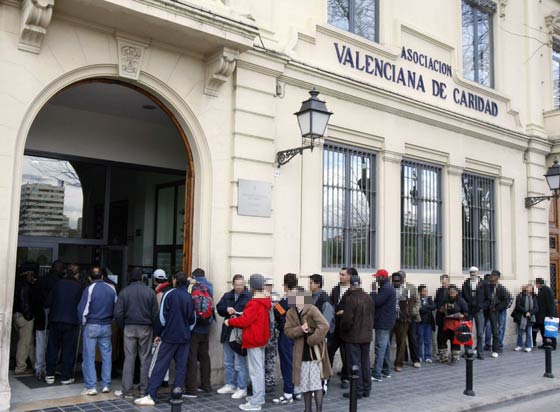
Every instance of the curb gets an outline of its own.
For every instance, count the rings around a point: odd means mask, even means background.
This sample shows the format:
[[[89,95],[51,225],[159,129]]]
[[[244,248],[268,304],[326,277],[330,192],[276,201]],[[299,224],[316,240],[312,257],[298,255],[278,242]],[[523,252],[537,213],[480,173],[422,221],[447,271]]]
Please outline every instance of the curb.
[[[553,379],[550,379],[550,382],[528,386],[521,388],[515,392],[509,392],[501,395],[497,395],[492,399],[487,401],[481,400],[473,400],[469,403],[468,399],[463,399],[467,402],[463,402],[462,405],[456,408],[446,408],[445,411],[450,412],[483,412],[503,407],[515,403],[522,402],[537,396],[546,396],[560,391],[560,381],[557,377]]]

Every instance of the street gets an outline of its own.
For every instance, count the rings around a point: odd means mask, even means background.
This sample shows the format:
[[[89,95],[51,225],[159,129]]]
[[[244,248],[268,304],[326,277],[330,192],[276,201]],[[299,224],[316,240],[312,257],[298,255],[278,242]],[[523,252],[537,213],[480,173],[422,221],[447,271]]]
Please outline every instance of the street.
[[[560,389],[545,396],[540,395],[537,397],[525,399],[524,401],[509,403],[501,407],[494,409],[484,409],[485,411],[498,412],[525,412],[529,411],[548,412],[557,412],[560,408]]]

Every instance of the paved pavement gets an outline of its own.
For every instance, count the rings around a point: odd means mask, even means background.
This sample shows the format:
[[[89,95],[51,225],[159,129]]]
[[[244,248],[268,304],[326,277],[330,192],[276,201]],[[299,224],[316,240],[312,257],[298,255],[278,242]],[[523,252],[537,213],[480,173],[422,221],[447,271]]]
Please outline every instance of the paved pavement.
[[[525,412],[529,411],[550,412],[558,412],[560,408],[560,390],[544,396],[534,397],[524,400],[509,402],[507,404],[497,408],[491,408],[486,411],[491,412]]]
[[[549,394],[560,392],[560,351],[553,352],[553,369],[556,373],[556,379],[544,378],[544,351],[535,349],[532,353],[514,352],[507,347],[503,355],[496,359],[487,356],[485,360],[474,360],[474,383],[475,397],[463,396],[465,381],[465,361],[461,360],[456,366],[435,363],[418,369],[406,366],[401,373],[393,373],[393,377],[378,383],[373,383],[373,390],[370,398],[360,400],[358,406],[359,411],[370,411],[456,412],[474,410],[487,410],[491,406],[500,407],[515,398],[522,402]],[[137,412],[170,411],[170,406],[165,400],[166,396],[164,393],[161,397],[162,402],[153,407],[135,407],[131,402],[119,399],[93,402],[94,398],[83,399],[90,402],[63,407],[36,410],[43,412],[69,412],[73,411],[94,412]],[[183,405],[182,411],[213,412],[221,412],[239,410],[238,405],[242,402],[233,400],[228,395],[204,394],[196,399],[186,399]],[[348,400],[343,398],[338,378],[334,378],[324,402],[323,412],[339,412],[348,410]],[[269,402],[263,409],[272,412],[301,412],[304,408],[301,400],[290,405],[276,406]]]

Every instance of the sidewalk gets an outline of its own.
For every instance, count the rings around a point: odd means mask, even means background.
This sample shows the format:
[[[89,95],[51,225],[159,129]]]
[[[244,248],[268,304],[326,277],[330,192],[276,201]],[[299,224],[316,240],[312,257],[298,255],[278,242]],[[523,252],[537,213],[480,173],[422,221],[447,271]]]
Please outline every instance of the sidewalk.
[[[393,373],[393,377],[382,382],[373,382],[373,390],[370,398],[359,400],[358,407],[359,411],[392,412],[402,411],[425,412],[456,412],[472,410],[483,410],[491,406],[518,399],[523,399],[555,390],[560,392],[560,351],[552,352],[552,364],[556,379],[543,378],[545,351],[536,349],[532,353],[514,352],[508,347],[499,359],[492,359],[487,351],[485,361],[474,360],[474,385],[475,397],[463,396],[465,384],[465,362],[462,358],[455,367],[442,364],[423,365],[419,370],[408,366],[399,373]],[[170,411],[170,405],[166,402],[160,403],[154,407],[135,407],[131,402],[118,399],[36,410],[43,412],[69,412],[74,411],[103,412]],[[185,399],[182,411],[211,412],[222,412],[239,410],[238,405],[242,402],[233,400],[228,396],[213,394],[205,394],[196,399]],[[342,397],[342,391],[339,387],[339,378],[334,378],[324,402],[323,412],[342,412],[348,410],[348,400]],[[273,412],[302,412],[304,403],[300,401],[284,406],[274,406],[271,402],[271,397],[267,397],[268,402],[262,410]],[[88,398],[89,402],[96,398]]]

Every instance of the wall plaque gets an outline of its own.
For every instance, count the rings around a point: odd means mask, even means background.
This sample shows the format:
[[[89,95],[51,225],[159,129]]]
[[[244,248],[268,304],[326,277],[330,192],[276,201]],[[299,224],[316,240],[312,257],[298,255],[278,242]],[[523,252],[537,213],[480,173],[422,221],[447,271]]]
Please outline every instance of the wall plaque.
[[[272,184],[267,182],[239,179],[238,182],[238,215],[260,217],[271,217],[272,205]]]

